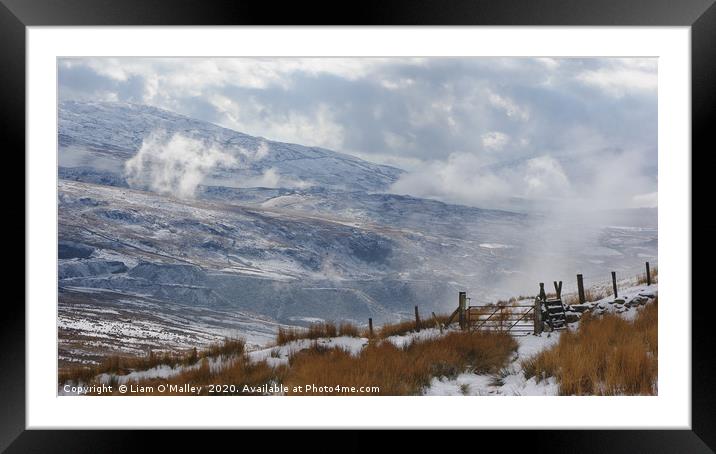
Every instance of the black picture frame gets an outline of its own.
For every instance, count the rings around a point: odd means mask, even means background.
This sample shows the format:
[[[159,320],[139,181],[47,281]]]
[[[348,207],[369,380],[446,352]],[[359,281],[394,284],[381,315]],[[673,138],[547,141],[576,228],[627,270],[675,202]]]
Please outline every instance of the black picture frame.
[[[715,148],[710,118],[716,107],[716,7],[713,0],[630,0],[423,0],[419,2],[408,0],[363,0],[349,4],[322,2],[211,1],[169,0],[127,0],[120,2],[108,0],[0,0],[0,44],[3,66],[0,75],[0,116],[5,154],[20,156],[25,144],[25,66],[26,26],[211,25],[471,25],[594,26],[691,26],[692,103],[692,181],[708,181]],[[712,375],[714,335],[711,302],[692,297],[692,430],[538,431],[518,431],[508,436],[512,443],[523,443],[532,450],[586,452],[713,452],[716,442],[714,411],[716,400]],[[18,298],[8,298],[3,304],[0,335],[0,450],[11,452],[95,452],[136,450],[135,435],[116,431],[25,431],[25,311]],[[716,226],[705,210],[697,210],[699,197],[709,198],[693,189],[692,244],[699,244],[698,253],[704,257],[713,257]],[[359,433],[342,435],[344,444],[354,450],[373,449]],[[693,265],[692,282],[709,282],[710,270]],[[402,437],[402,450],[421,445],[424,437]],[[166,449],[184,445],[184,437],[162,437]],[[506,435],[492,432],[483,436],[505,443]],[[302,438],[293,434],[288,437],[277,437],[300,443]],[[693,165],[698,155],[699,166]]]

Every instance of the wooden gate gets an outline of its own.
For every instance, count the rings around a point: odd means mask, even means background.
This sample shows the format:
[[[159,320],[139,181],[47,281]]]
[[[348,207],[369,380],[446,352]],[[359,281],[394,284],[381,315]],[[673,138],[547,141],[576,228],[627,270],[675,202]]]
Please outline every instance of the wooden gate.
[[[512,304],[510,305],[483,305],[469,306],[466,311],[466,325],[469,330],[479,330],[505,332],[512,334],[522,335],[533,334],[535,324],[534,315],[534,304]]]

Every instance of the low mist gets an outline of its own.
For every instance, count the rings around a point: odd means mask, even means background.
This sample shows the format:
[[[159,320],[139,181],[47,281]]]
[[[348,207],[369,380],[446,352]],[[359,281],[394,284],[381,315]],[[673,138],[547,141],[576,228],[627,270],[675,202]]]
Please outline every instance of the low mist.
[[[573,290],[578,273],[596,282],[609,279],[610,271],[616,271],[619,277],[627,277],[641,271],[645,260],[656,262],[655,249],[645,244],[640,257],[638,253],[642,239],[628,233],[619,233],[618,229],[656,228],[657,182],[650,169],[657,163],[644,161],[644,151],[607,150],[597,152],[562,154],[546,153],[523,159],[501,161],[483,153],[453,153],[445,160],[426,162],[400,178],[391,188],[391,192],[480,208],[498,209],[529,214],[522,229],[510,232],[504,231],[495,242],[508,242],[509,249],[494,249],[490,252],[497,257],[509,255],[513,258],[499,261],[510,265],[498,272],[489,271],[489,288],[499,292],[501,297],[536,294],[539,282],[545,282],[549,292],[553,281],[564,280],[564,292]],[[485,277],[475,277],[474,284],[478,289],[487,284]],[[471,240],[469,233],[462,233],[462,240]]]
[[[220,166],[227,166],[236,164],[236,158],[227,152],[194,139],[178,134],[167,137],[165,133],[155,132],[145,139],[136,155],[125,163],[125,175],[131,187],[147,187],[151,190],[162,194],[173,195],[184,198],[193,198],[197,188],[211,171]]]

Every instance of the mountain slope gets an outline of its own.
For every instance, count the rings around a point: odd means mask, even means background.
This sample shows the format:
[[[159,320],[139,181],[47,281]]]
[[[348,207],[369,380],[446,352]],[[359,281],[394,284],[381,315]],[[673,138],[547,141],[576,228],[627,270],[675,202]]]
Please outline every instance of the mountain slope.
[[[60,103],[58,111],[58,135],[60,175],[75,180],[122,186],[126,185],[123,175],[125,162],[134,156],[148,137],[159,132],[168,135],[179,134],[225,151],[235,159],[235,164],[214,168],[208,177],[214,184],[237,187],[257,186],[256,181],[267,185],[310,185],[352,190],[375,191],[386,190],[403,171],[393,167],[375,164],[344,154],[321,148],[272,141],[252,136],[153,107],[126,103],[65,101]],[[265,178],[269,171],[272,178]]]
[[[490,302],[523,289],[531,293],[538,282],[569,278],[578,270],[588,278],[607,269],[621,271],[656,256],[657,242],[656,228],[606,227],[588,224],[568,228],[580,235],[564,236],[562,226],[545,225],[541,217],[450,204],[384,192],[402,171],[322,149],[268,141],[150,107],[127,104],[65,102],[60,105],[58,210],[59,234],[58,267],[60,339],[64,342],[63,358],[96,357],[103,351],[120,350],[123,333],[131,331],[138,349],[171,341],[181,346],[227,334],[267,339],[280,323],[305,324],[309,319],[352,320],[360,324],[411,317],[416,304],[423,313],[451,311],[459,291],[467,290],[475,302]],[[236,162],[212,167],[196,186],[192,197],[133,184],[130,188],[124,174],[125,165],[157,130],[181,135],[231,154]],[[278,176],[273,189],[256,184],[268,171]],[[159,331],[176,333],[163,340],[154,338]],[[297,182],[310,182],[310,187],[290,187]],[[226,318],[232,323],[221,323],[222,314],[237,314]],[[108,338],[105,329],[121,329]],[[210,337],[196,337],[198,332],[212,332]],[[137,328],[155,322],[156,329]]]

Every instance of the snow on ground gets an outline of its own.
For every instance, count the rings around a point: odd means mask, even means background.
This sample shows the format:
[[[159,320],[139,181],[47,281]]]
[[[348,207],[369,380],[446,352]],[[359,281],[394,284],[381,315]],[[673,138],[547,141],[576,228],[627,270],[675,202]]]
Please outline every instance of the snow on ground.
[[[288,319],[293,322],[314,323],[321,323],[325,322],[325,320],[321,318],[314,317],[296,316],[292,316],[288,318]]]
[[[247,348],[264,347],[274,340],[279,326],[285,326],[267,317],[249,312],[169,303],[141,295],[91,289],[92,295],[88,298],[86,290],[72,287],[63,287],[58,302],[59,359],[61,366],[82,361],[97,364],[110,354],[145,355],[149,349],[155,351],[182,350],[194,347],[201,349],[224,339],[242,337],[246,342]]]
[[[132,383],[148,379],[168,379],[177,375],[185,371],[192,370],[199,368],[203,362],[204,357],[193,364],[187,365],[176,365],[173,367],[169,365],[163,364],[144,370],[136,370],[123,375],[104,373],[97,375],[96,379],[101,384],[109,385],[114,380],[119,385]],[[223,356],[211,357],[206,358],[209,363],[209,367],[212,372],[216,372],[229,363],[237,359],[236,355]],[[58,386],[58,395],[77,395],[77,392],[66,391],[63,386]],[[67,383],[73,385],[75,383]]]
[[[124,384],[144,379],[162,378],[166,379],[178,374],[183,371],[193,369],[199,366],[199,363],[187,366],[178,366],[173,368],[168,365],[160,365],[146,370],[138,371],[134,371],[125,375],[119,375],[103,373],[97,377],[99,382],[105,384],[109,384],[114,376],[118,384]]]
[[[354,355],[358,355],[362,349],[368,342],[368,338],[361,338],[343,336],[332,338],[320,338],[315,340],[307,339],[301,339],[293,341],[283,345],[253,351],[248,353],[248,358],[253,362],[257,362],[266,361],[271,367],[288,364],[289,357],[302,350],[310,348],[315,344],[329,348],[340,348]]]
[[[430,385],[425,391],[425,395],[558,395],[559,385],[554,377],[550,377],[537,383],[536,377],[526,380],[521,366],[521,362],[534,356],[556,344],[559,340],[561,332],[557,331],[549,333],[545,332],[538,336],[534,335],[514,337],[518,344],[518,348],[509,365],[497,374],[477,374],[466,372],[458,375],[455,379],[439,378],[433,378]],[[616,303],[613,295],[585,305],[598,314],[610,313],[618,315],[628,320],[633,320],[642,306],[658,294],[658,285],[654,284],[650,286],[643,284],[619,289],[619,299],[624,303]],[[568,329],[572,330],[577,329],[579,322],[570,324]]]
[[[514,246],[497,243],[480,243],[479,246],[480,247],[488,249],[498,249],[511,248]]]
[[[470,372],[461,373],[454,379],[448,379],[444,377],[434,378],[424,395],[475,395],[479,396],[494,395],[557,395],[558,386],[554,378],[537,383],[534,377],[529,380],[525,380],[520,365],[521,361],[533,356],[557,343],[561,332],[557,331],[550,333],[543,333],[539,336],[531,335],[515,337],[518,348],[509,365],[497,374],[477,374]]]
[[[616,314],[628,320],[633,320],[637,315],[639,308],[658,295],[658,284],[652,284],[650,287],[645,284],[640,284],[618,289],[619,296],[616,300],[613,296],[608,296],[594,302],[584,303],[588,308],[598,315],[607,314]],[[612,293],[610,288],[609,293]]]
[[[265,361],[269,366],[274,367],[288,364],[289,357],[302,350],[310,348],[314,345],[323,346],[329,348],[340,348],[354,355],[358,355],[362,349],[368,342],[368,338],[361,338],[343,336],[333,338],[301,339],[282,345],[247,352],[248,359],[254,363]],[[174,367],[167,365],[161,365],[145,370],[135,371],[122,375],[103,373],[96,377],[100,384],[110,384],[114,378],[119,385],[142,380],[159,378],[168,379],[185,371],[199,368],[203,360],[202,358],[192,365],[178,365]],[[235,355],[208,358],[210,369],[213,373],[236,359]],[[58,395],[71,395],[61,385],[58,389]]]
[[[413,332],[407,333],[403,335],[396,335],[387,337],[385,340],[400,348],[404,347],[414,341],[419,340],[423,340],[432,339],[440,336],[441,335],[439,330],[434,328],[424,329],[419,332]]]
[[[501,395],[558,395],[559,386],[555,378],[550,377],[538,383],[535,377],[526,380],[520,363],[557,344],[562,331],[554,332],[544,332],[539,335],[516,336],[517,349],[508,365],[497,374],[476,374],[468,371],[460,374],[455,378],[435,377],[424,391],[424,395],[473,395],[478,396]],[[369,343],[367,338],[342,336],[333,338],[301,339],[281,345],[249,351],[246,355],[251,362],[264,362],[273,367],[288,364],[289,358],[298,352],[317,345],[329,348],[340,348],[356,356]],[[611,313],[632,321],[640,309],[658,294],[658,284],[652,286],[636,285],[618,290],[620,295],[616,302],[612,295],[594,302],[584,303],[586,307],[598,314]],[[150,378],[169,378],[186,370],[199,367],[201,360],[192,365],[172,367],[164,365],[115,377],[119,384]],[[433,339],[454,330],[449,328],[442,333],[437,329],[431,328],[415,332],[392,336],[382,340],[401,348],[414,341]],[[236,358],[234,357],[209,358],[211,371],[214,371]],[[98,378],[101,383],[109,383],[113,378],[108,374],[101,374]],[[573,330],[577,329],[579,322],[569,324],[568,329]],[[59,395],[66,394],[60,386]]]
[[[423,395],[440,396],[475,395],[488,395],[481,393],[481,390],[485,390],[489,389],[494,378],[488,375],[468,374],[460,374],[455,380],[446,380],[444,377],[440,378],[433,378],[430,386]]]

